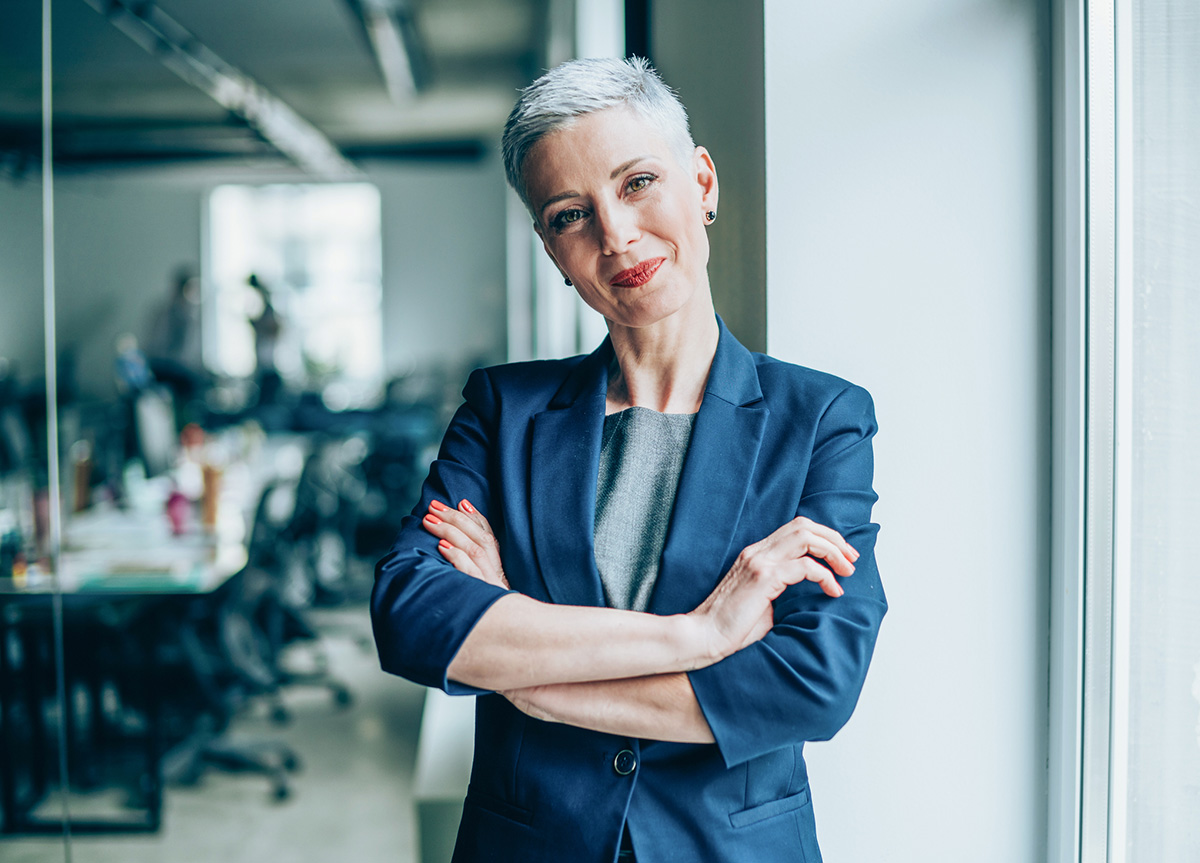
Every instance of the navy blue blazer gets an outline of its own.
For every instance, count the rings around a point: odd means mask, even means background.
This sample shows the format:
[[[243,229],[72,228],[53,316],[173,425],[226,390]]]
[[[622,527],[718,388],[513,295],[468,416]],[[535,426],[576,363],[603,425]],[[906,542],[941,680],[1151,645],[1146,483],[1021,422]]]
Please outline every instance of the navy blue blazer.
[[[804,741],[829,739],[847,721],[859,697],[886,604],[873,555],[877,526],[871,522],[874,416],[868,393],[844,380],[747,351],[721,324],[719,342],[683,469],[650,611],[659,614],[687,613],[705,599],[742,549],[800,514],[838,530],[861,554],[840,598],[830,599],[811,581],[791,587],[774,603],[775,626],[760,642],[688,676],[716,743],[703,745],[632,739],[529,718],[502,697],[447,680],[447,667],[477,620],[505,591],[458,572],[446,563],[419,522],[433,497],[454,504],[467,497],[489,520],[497,536],[510,587],[546,603],[604,605],[593,549],[594,509],[611,344],[607,340],[589,356],[505,365],[473,372],[413,514],[403,524],[398,540],[377,568],[371,615],[383,670],[453,694],[478,694],[473,768],[455,853],[455,863],[612,863],[626,821],[641,863],[668,861],[820,861],[803,751]]]

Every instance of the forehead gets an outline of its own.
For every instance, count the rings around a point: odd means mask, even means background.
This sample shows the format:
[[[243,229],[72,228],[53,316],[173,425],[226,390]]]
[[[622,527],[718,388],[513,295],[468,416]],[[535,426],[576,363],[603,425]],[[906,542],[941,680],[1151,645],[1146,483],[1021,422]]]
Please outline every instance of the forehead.
[[[671,159],[671,150],[663,135],[637,110],[627,106],[618,106],[580,116],[546,135],[532,147],[524,165],[525,182],[531,202],[536,208],[547,198],[569,191],[583,193],[588,185],[610,182],[612,171],[633,159],[645,156],[665,161]]]

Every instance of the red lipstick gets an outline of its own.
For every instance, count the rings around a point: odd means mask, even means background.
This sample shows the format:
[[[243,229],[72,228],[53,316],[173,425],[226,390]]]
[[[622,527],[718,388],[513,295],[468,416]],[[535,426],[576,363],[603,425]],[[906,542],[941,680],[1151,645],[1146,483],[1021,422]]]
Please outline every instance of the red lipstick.
[[[649,259],[616,274],[610,282],[613,286],[630,288],[640,286],[650,281],[658,269],[665,260],[664,256]]]

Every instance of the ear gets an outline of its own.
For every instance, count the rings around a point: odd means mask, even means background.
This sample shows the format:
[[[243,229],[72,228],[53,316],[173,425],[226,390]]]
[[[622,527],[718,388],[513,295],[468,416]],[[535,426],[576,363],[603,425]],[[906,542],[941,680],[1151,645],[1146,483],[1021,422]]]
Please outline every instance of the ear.
[[[704,147],[696,146],[693,157],[693,169],[695,178],[700,191],[700,201],[703,212],[718,210],[719,187],[715,165],[708,151]]]

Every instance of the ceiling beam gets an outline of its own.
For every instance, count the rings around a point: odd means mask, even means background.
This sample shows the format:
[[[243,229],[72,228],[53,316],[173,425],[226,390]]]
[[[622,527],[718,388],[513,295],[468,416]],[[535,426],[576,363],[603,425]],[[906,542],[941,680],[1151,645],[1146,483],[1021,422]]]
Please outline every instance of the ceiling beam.
[[[83,0],[118,29],[185,81],[203,92],[243,121],[268,143],[306,172],[323,179],[344,179],[356,177],[361,174],[325,135],[262,85],[221,58],[196,38],[193,34],[151,2],[128,2],[124,0]]]
[[[413,13],[407,2],[400,0],[345,0],[361,26],[390,98],[397,104],[402,104],[427,87],[430,76],[426,48],[417,29]]]

